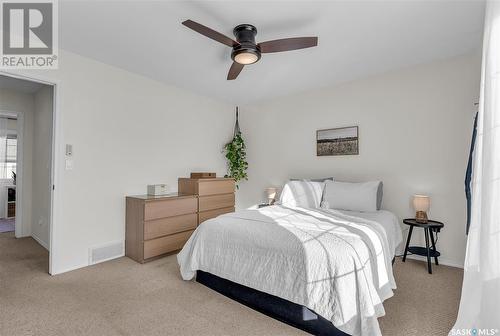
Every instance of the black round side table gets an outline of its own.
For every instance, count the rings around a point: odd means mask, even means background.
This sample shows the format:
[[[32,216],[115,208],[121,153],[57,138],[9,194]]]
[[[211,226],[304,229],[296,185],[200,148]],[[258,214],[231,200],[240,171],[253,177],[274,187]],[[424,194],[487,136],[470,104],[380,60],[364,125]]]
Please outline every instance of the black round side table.
[[[433,257],[436,265],[439,265],[438,260],[440,254],[436,249],[434,237],[433,232],[439,232],[445,225],[441,222],[432,220],[428,220],[428,223],[421,223],[417,222],[414,218],[403,219],[403,223],[410,226],[405,248],[404,255],[402,261],[405,262],[407,254],[407,252],[427,257],[428,271],[429,274],[432,274],[431,261],[431,257]],[[414,226],[415,227],[419,227],[424,229],[425,237],[426,247],[414,246],[409,246]],[[432,248],[430,248],[429,243],[429,237],[432,244]]]

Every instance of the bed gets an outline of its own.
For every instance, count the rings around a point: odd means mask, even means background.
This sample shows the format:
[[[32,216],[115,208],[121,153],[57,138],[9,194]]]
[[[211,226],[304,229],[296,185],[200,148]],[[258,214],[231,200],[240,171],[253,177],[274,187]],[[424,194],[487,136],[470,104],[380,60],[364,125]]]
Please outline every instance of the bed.
[[[402,233],[396,216],[387,211],[360,212],[293,206],[276,205],[254,210],[244,210],[220,216],[202,223],[193,234],[177,257],[183,279],[190,280],[196,277],[198,281],[234,299],[276,318],[314,334],[337,335],[381,335],[377,318],[384,315],[383,301],[392,296],[396,286],[392,271],[392,260],[402,239]]]

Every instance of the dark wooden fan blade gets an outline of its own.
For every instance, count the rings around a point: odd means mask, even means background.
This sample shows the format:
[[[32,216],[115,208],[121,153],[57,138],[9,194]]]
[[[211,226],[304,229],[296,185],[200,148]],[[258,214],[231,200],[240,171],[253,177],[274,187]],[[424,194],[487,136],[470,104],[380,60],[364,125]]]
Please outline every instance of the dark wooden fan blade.
[[[240,73],[244,66],[245,65],[240,64],[234,61],[230,68],[227,76],[227,80],[232,80],[236,79],[239,74]]]
[[[212,29],[191,20],[187,20],[181,23],[191,29],[203,35],[230,47],[234,46],[239,45],[239,43],[228,37]]]
[[[298,37],[296,38],[288,38],[269,41],[263,42],[258,44],[262,53],[267,53],[280,52],[301,49],[306,48],[313,47],[317,46],[318,42],[318,37]]]

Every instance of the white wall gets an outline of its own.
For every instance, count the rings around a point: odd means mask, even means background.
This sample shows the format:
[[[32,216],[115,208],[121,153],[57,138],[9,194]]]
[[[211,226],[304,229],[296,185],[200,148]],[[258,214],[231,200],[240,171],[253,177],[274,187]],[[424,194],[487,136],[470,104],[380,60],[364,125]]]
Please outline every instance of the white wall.
[[[53,88],[50,86],[44,86],[34,94],[34,100],[33,139],[32,178],[32,212],[31,216],[32,220],[32,236],[41,244],[48,249],[50,244],[49,233],[49,222],[51,206],[51,172],[52,156],[53,94]]]
[[[411,216],[410,197],[416,192],[429,194],[432,198],[430,217],[445,221],[446,225],[438,244],[444,260],[451,264],[461,264],[464,256],[465,237],[464,232],[465,202],[463,194],[463,182],[474,111],[473,103],[477,100],[479,83],[479,58],[476,54],[423,65],[322,90],[282,98],[242,108],[241,125],[247,141],[250,180],[241,184],[237,199],[239,208],[261,202],[264,186],[281,185],[288,177],[306,177],[333,176],[342,180],[357,180],[382,179],[385,185],[384,208],[392,210],[401,218]],[[88,248],[124,239],[125,195],[144,193],[146,184],[166,182],[176,189],[176,179],[195,170],[215,171],[221,175],[225,173],[225,162],[221,152],[222,145],[231,137],[233,122],[233,107],[61,50],[59,70],[25,72],[25,74],[57,82],[57,127],[61,132],[56,151],[56,195],[58,200],[52,237],[52,274],[88,265]],[[349,157],[315,157],[315,130],[350,125],[358,125],[360,129],[360,155]],[[64,146],[67,142],[74,146],[74,170],[64,170]]]
[[[241,127],[248,146],[249,181],[242,184],[237,196],[239,208],[244,207],[263,201],[263,189],[268,186],[280,186],[290,177],[304,178],[333,176],[337,179],[347,181],[384,180],[383,208],[393,211],[401,218],[412,217],[414,213],[410,205],[411,196],[416,193],[430,194],[431,198],[430,218],[444,221],[446,226],[439,236],[438,248],[442,253],[442,261],[455,265],[463,265],[465,250],[465,213],[464,178],[475,109],[473,104],[478,101],[480,70],[480,58],[478,54],[465,56],[418,66],[317,91],[277,99],[242,109]],[[360,152],[359,156],[325,157],[316,157],[315,131],[319,129],[332,128],[359,125]]]
[[[221,175],[225,173],[226,168],[221,149],[231,136],[234,119],[234,107],[166,85],[120,69],[61,50],[59,70],[23,72],[24,74],[57,82],[56,122],[62,134],[55,152],[56,158],[64,158],[64,143],[73,144],[74,170],[64,170],[64,160],[58,160],[56,168],[56,198],[57,206],[51,244],[53,274],[88,265],[88,248],[122,240],[125,233],[125,195],[146,193],[146,184],[167,183],[176,191],[178,177],[187,176],[192,171],[214,171]]]
[[[22,112],[24,116],[23,153],[23,167],[22,178],[23,182],[22,189],[22,219],[23,223],[20,226],[22,229],[20,236],[31,236],[31,205],[32,183],[32,157],[33,153],[32,149],[33,139],[34,100],[33,95],[7,89],[0,89],[0,110],[15,112]],[[16,223],[16,226],[20,224]]]

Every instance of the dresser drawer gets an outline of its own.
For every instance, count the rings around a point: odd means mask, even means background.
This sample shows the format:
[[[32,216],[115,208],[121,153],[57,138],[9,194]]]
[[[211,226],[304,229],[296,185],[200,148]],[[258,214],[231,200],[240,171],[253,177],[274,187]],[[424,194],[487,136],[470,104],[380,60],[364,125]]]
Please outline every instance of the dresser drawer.
[[[144,222],[144,240],[147,240],[188,230],[192,230],[196,228],[197,224],[197,213],[191,214],[152,220]]]
[[[229,194],[216,195],[208,196],[203,196],[199,198],[199,211],[205,211],[210,210],[230,207],[234,207],[235,201],[235,196],[233,192]]]
[[[194,231],[193,230],[183,232],[174,234],[167,236],[146,241],[144,241],[144,259],[148,259],[154,257],[181,249]]]
[[[204,181],[200,180],[198,187],[198,196],[202,196],[233,193],[235,192],[235,184],[234,180],[230,179],[218,180],[207,180]]]
[[[209,219],[213,218],[226,213],[234,212],[235,208],[233,207],[228,207],[226,208],[218,209],[200,212],[199,213],[198,218],[199,216],[199,222],[200,224],[205,221]]]
[[[144,214],[144,220],[146,221],[156,219],[181,215],[193,213],[197,213],[197,201],[196,197],[188,198],[180,198],[164,200],[152,201],[145,203]]]

